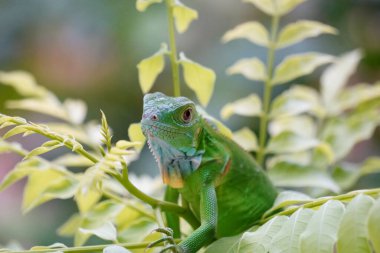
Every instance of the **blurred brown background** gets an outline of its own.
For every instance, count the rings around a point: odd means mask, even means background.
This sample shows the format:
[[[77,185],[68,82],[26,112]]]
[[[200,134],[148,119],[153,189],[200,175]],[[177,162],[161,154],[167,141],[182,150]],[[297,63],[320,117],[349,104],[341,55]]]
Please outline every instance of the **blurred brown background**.
[[[45,86],[62,98],[69,97],[83,99],[89,106],[88,119],[99,119],[99,108],[105,112],[114,131],[115,139],[127,138],[127,128],[130,123],[139,121],[142,108],[142,93],[138,84],[136,66],[141,59],[151,55],[159,48],[161,42],[167,42],[167,21],[164,5],[154,5],[142,14],[135,11],[135,0],[114,0],[110,1],[98,0],[0,0],[0,71],[19,70],[26,70],[35,75],[39,83]],[[184,51],[188,57],[215,70],[217,77],[216,91],[209,106],[208,111],[215,116],[219,115],[220,105],[241,97],[250,92],[261,92],[261,86],[257,83],[248,81],[240,76],[226,76],[225,69],[241,57],[258,56],[265,60],[265,50],[246,41],[238,41],[223,45],[219,40],[225,32],[243,21],[258,20],[267,25],[269,21],[268,17],[261,13],[251,5],[229,0],[205,1],[183,0],[185,4],[199,11],[199,19],[192,24],[186,33],[177,36],[179,51]],[[360,81],[372,83],[380,78],[380,0],[313,0],[303,4],[282,20],[282,25],[300,19],[308,19],[317,20],[336,27],[339,31],[339,36],[323,36],[280,51],[277,57],[277,62],[287,54],[306,51],[319,51],[337,55],[355,48],[363,48],[365,55],[358,72],[351,80],[353,84]],[[14,238],[26,246],[41,244],[51,244],[57,240],[71,244],[69,240],[57,237],[54,231],[69,215],[74,209],[72,201],[55,201],[44,205],[23,216],[20,211],[23,182],[0,193],[0,244],[5,244]],[[379,131],[372,140],[359,145],[349,160],[360,161],[363,157],[380,152]],[[147,158],[133,164],[132,168],[135,172],[157,174],[156,167],[150,155],[144,150],[142,155]],[[167,61],[166,70],[158,79],[154,89],[172,94],[170,69]],[[0,155],[0,181],[5,174],[21,158],[11,155]],[[18,96],[11,89],[0,85],[0,113],[21,114],[4,108],[4,100]],[[243,125],[255,126],[250,118],[233,117],[227,124],[234,130]],[[320,69],[316,73],[296,81],[318,87]],[[195,98],[189,89],[182,86],[183,95]],[[25,144],[30,148],[34,145],[32,141]],[[275,90],[280,93],[285,86]],[[23,117],[29,118],[24,112]]]

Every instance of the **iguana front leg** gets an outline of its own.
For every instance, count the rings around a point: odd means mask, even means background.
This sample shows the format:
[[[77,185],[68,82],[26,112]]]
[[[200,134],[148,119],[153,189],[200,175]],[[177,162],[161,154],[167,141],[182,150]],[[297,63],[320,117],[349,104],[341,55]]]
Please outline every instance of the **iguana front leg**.
[[[202,187],[200,199],[200,205],[201,225],[194,231],[184,240],[180,244],[175,246],[172,233],[170,229],[158,229],[155,231],[163,233],[167,236],[163,238],[150,244],[148,248],[152,247],[163,241],[169,242],[170,243],[159,252],[161,253],[170,251],[177,253],[195,253],[202,247],[210,243],[214,240],[215,231],[217,222],[217,212],[218,214],[216,193],[213,184],[207,184]]]
[[[215,189],[214,185],[212,183],[202,186],[200,204],[201,225],[188,237],[179,244],[180,248],[182,249],[184,253],[194,253],[198,251],[201,247],[208,244],[214,240],[215,231],[217,222],[217,215],[218,211],[217,206],[217,201]]]

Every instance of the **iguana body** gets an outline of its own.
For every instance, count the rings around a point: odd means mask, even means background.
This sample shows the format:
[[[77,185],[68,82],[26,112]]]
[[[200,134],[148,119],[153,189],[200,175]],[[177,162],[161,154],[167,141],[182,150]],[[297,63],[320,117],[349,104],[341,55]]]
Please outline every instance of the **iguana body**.
[[[261,217],[263,213],[271,207],[277,194],[276,190],[263,171],[257,164],[249,153],[245,152],[241,147],[218,131],[196,111],[194,103],[185,97],[172,98],[160,93],[144,95],[144,110],[142,122],[142,129],[148,140],[149,145],[159,165],[164,182],[170,186],[177,189],[185,200],[190,203],[190,207],[195,215],[200,220],[201,224],[192,234],[180,243],[178,248],[180,252],[192,253],[216,239],[222,237],[235,235],[249,228]]]

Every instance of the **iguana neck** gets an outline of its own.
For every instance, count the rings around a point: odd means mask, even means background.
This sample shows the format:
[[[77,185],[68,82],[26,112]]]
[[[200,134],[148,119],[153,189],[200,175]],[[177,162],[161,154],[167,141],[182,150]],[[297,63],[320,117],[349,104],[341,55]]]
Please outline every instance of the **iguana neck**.
[[[199,167],[202,160],[202,156],[205,150],[199,148],[203,145],[199,145],[202,140],[203,136],[202,132],[204,131],[200,127],[196,134],[194,137],[193,145],[188,147],[182,147],[178,148],[171,145],[157,137],[151,136],[148,137],[148,145],[157,162],[158,163],[163,180],[164,183],[174,188],[182,188],[185,182],[185,178],[189,175]]]

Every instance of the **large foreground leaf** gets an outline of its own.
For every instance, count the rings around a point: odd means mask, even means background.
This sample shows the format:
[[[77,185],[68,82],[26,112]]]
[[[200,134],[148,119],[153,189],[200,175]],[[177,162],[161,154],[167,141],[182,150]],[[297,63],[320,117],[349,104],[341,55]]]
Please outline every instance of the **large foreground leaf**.
[[[306,229],[301,235],[300,240],[300,247],[302,252],[315,253],[333,253],[333,248],[337,238],[337,233],[344,210],[344,206],[340,201],[330,200],[320,207],[320,209],[315,212],[310,220]]]
[[[345,213],[343,216],[341,224],[338,231],[337,252],[352,253],[371,253],[371,249],[368,240],[367,222],[368,218],[368,213],[374,202],[372,198],[366,195],[357,195],[348,205]]]

